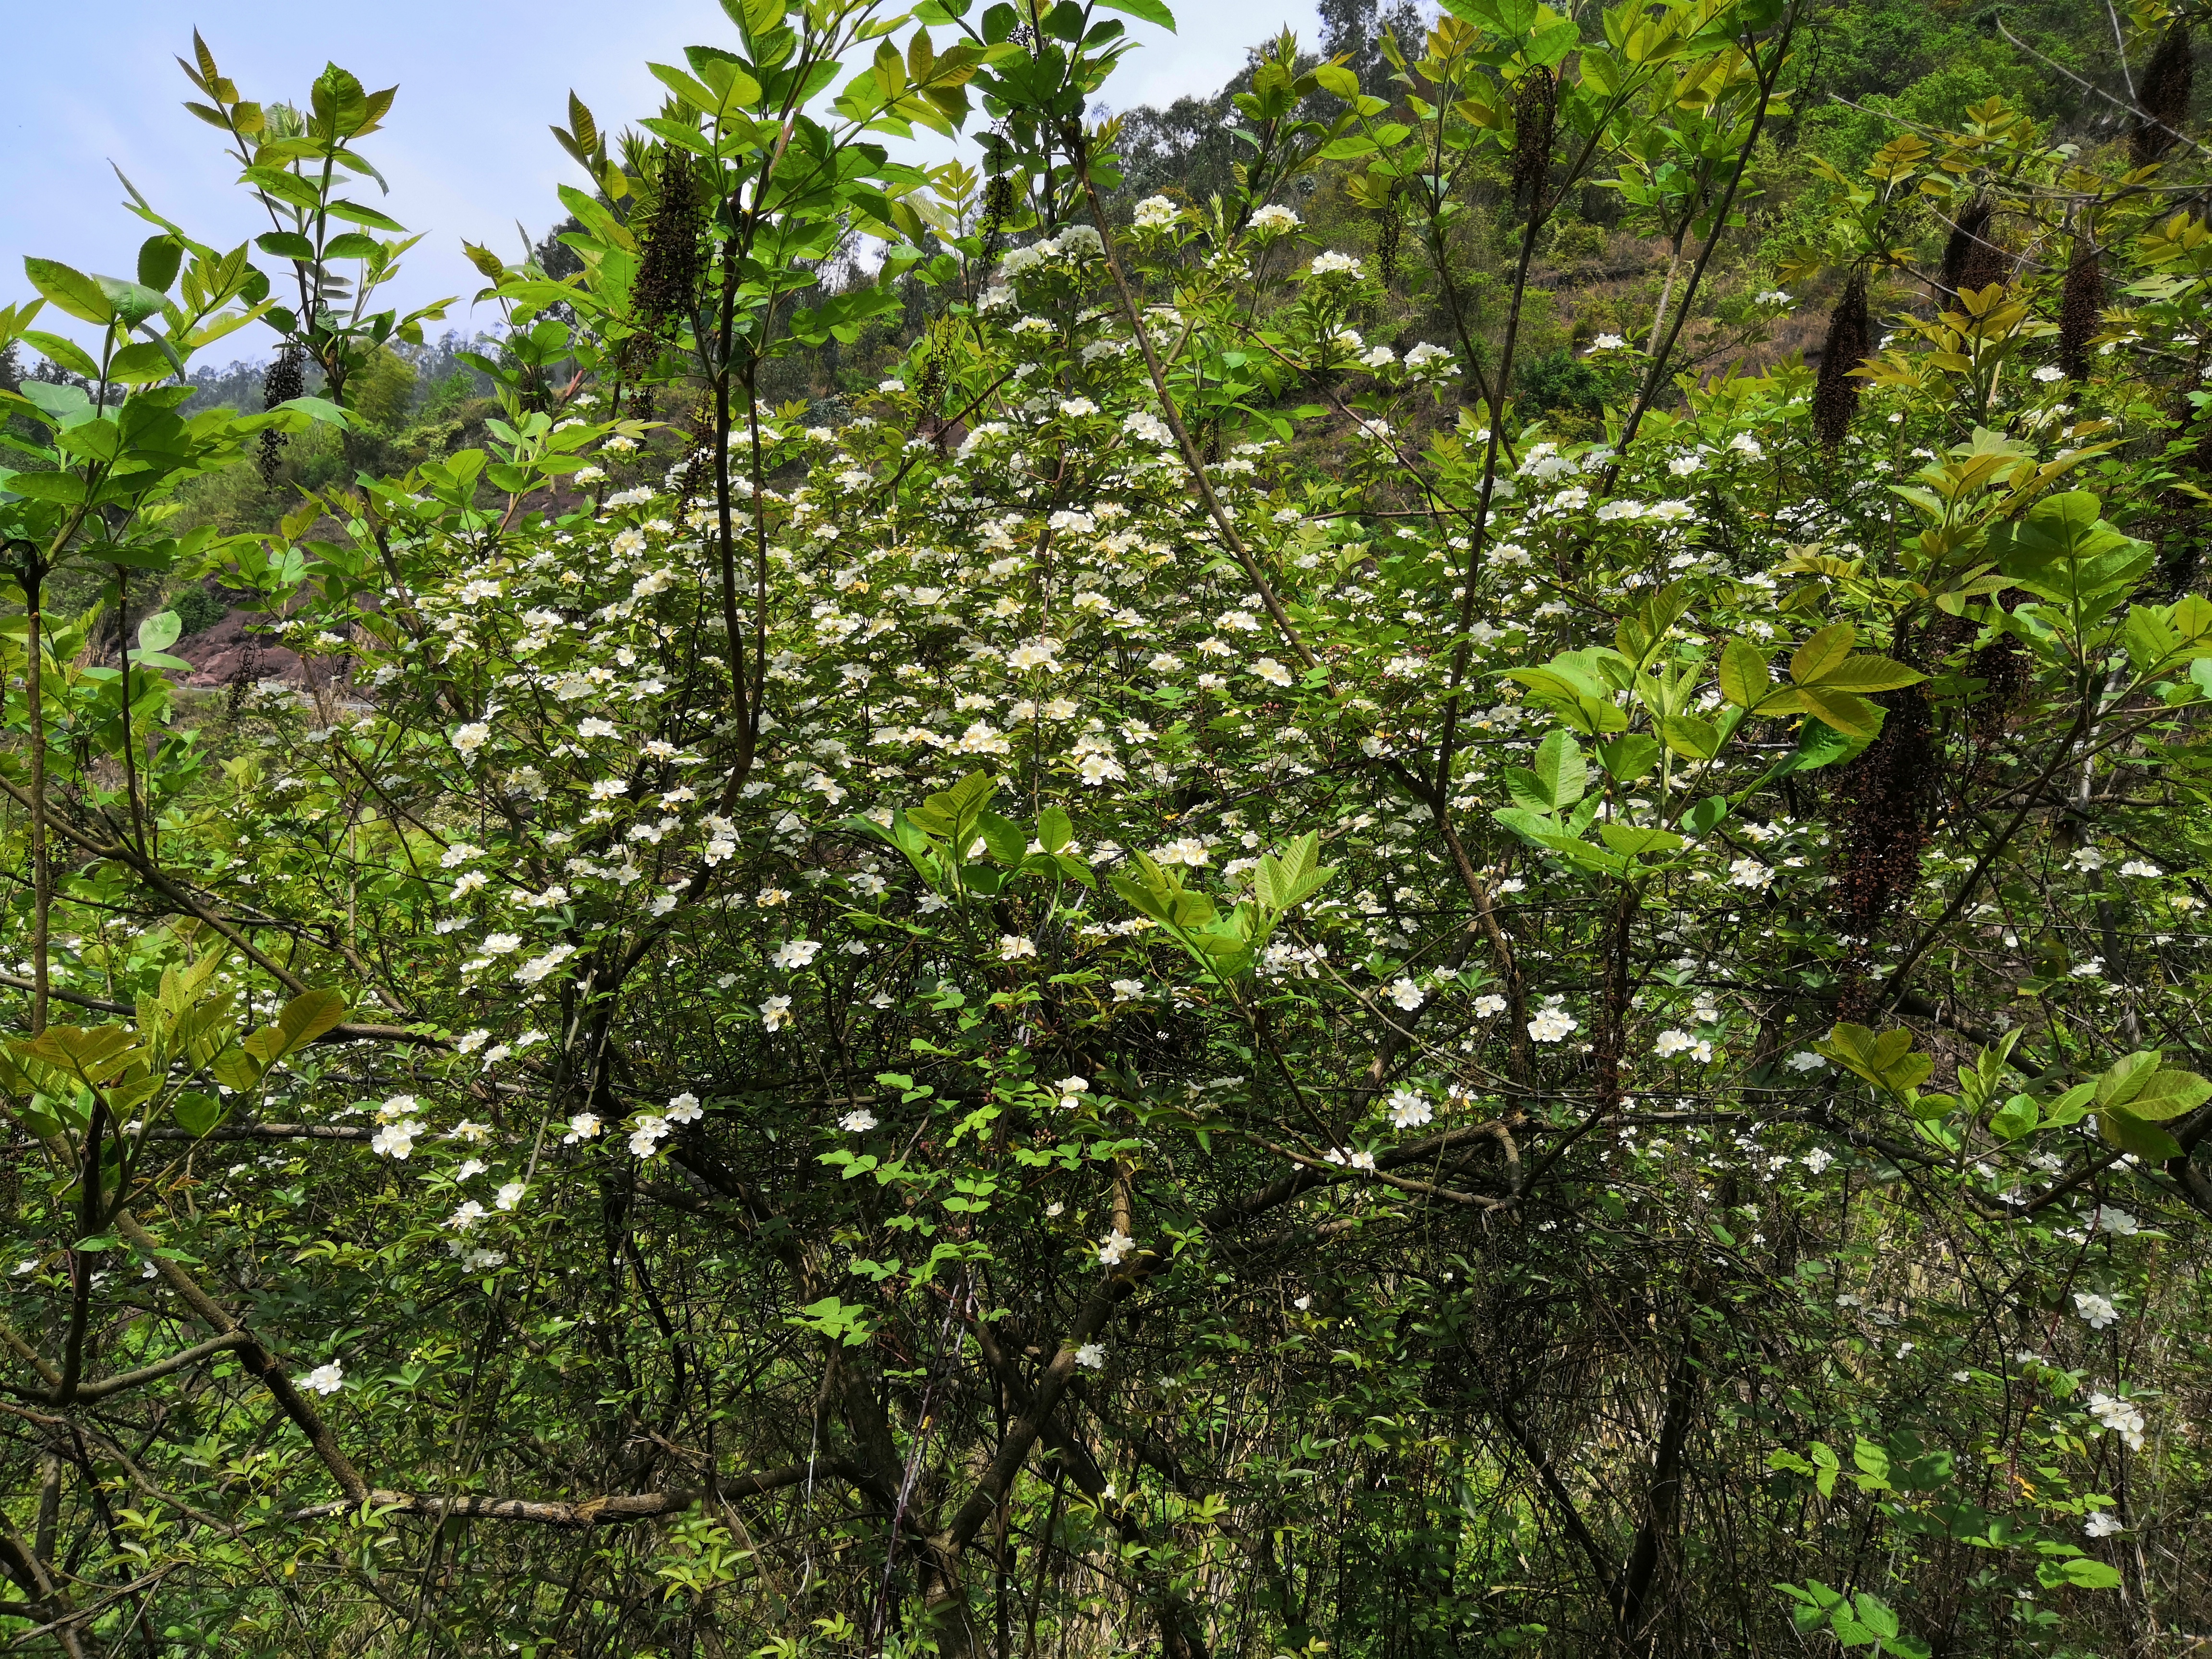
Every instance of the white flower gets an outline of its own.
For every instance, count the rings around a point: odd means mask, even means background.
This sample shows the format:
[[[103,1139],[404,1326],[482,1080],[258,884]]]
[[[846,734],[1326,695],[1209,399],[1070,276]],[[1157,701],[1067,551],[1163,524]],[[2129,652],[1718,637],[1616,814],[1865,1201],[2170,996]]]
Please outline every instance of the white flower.
[[[1270,656],[1262,656],[1253,664],[1249,672],[1266,683],[1279,687],[1287,687],[1292,683],[1292,677],[1289,669]]]
[[[526,1184],[519,1179],[503,1183],[498,1188],[495,1195],[495,1206],[498,1211],[509,1212],[517,1208],[526,1191]]]
[[[1111,757],[1094,752],[1083,757],[1077,768],[1078,775],[1086,786],[1097,787],[1109,781],[1126,779],[1127,774],[1121,763]]]
[[[1490,1018],[1504,1012],[1507,1006],[1506,999],[1499,994],[1487,993],[1478,996],[1474,1000],[1473,1011],[1479,1018]]]
[[[2119,1432],[2130,1449],[2141,1449],[2147,1422],[2141,1410],[2130,1401],[2098,1391],[2092,1394],[2087,1404],[2088,1410],[2107,1431]]]
[[[465,1231],[487,1213],[483,1206],[478,1200],[470,1200],[461,1204],[447,1219],[446,1224],[458,1231]]]
[[[2146,860],[2131,859],[2123,863],[2119,867],[2119,874],[2124,877],[2143,878],[2156,878],[2163,873],[2158,866]]]
[[[469,1158],[455,1169],[453,1178],[457,1182],[465,1181],[485,1171],[489,1166],[479,1159]]]
[[[1327,252],[1317,256],[1311,264],[1308,274],[1317,277],[1338,274],[1345,275],[1355,279],[1360,276],[1362,269],[1360,262],[1355,256],[1336,252]]]
[[[301,1386],[310,1392],[326,1396],[339,1391],[343,1385],[343,1367],[341,1363],[334,1361],[318,1366],[301,1379]]]
[[[851,1133],[865,1133],[878,1127],[879,1120],[872,1113],[862,1108],[848,1113],[837,1120],[841,1127]]]
[[[1000,960],[1009,962],[1023,958],[1035,958],[1038,953],[1032,939],[1026,936],[1014,935],[1002,935],[998,942]]]
[[[1154,195],[1139,203],[1134,211],[1133,221],[1138,227],[1145,228],[1160,228],[1172,225],[1180,216],[1180,210],[1173,201],[1164,196]]]
[[[478,1028],[467,1032],[455,1041],[454,1047],[457,1053],[465,1055],[473,1054],[482,1048],[490,1036],[488,1030]]]
[[[1388,1102],[1388,1109],[1392,1127],[1401,1129],[1418,1127],[1431,1121],[1434,1113],[1429,1099],[1417,1091],[1400,1088],[1391,1093]]]
[[[773,995],[758,1006],[765,1030],[775,1031],[790,1023],[791,1016],[789,1012],[791,1000],[787,995]]]
[[[1527,1023],[1527,1030],[1530,1038],[1541,1042],[1555,1042],[1562,1040],[1577,1028],[1577,1022],[1562,1008],[1555,1006],[1541,1010]]]
[[[1059,412],[1064,416],[1073,418],[1085,417],[1098,413],[1098,406],[1090,398],[1079,397],[1074,398],[1060,400],[1058,404]]]
[[[2069,861],[2078,869],[2085,872],[2091,872],[2101,868],[2106,861],[2104,856],[2094,848],[2081,848],[2069,855]]]
[[[1757,860],[1751,858],[1740,858],[1732,861],[1729,867],[1730,885],[1757,891],[1764,890],[1772,883],[1775,872]]]
[[[517,981],[526,984],[535,984],[544,979],[570,957],[575,954],[576,947],[571,945],[562,944],[526,963],[522,968],[517,969],[514,976]]]
[[[2092,1539],[2101,1539],[2113,1535],[2123,1530],[2123,1523],[2114,1516],[2106,1511],[2094,1510],[2087,1515],[2084,1527],[2085,1533]]]
[[[1110,1231],[1109,1236],[1098,1247],[1098,1259],[1101,1265],[1109,1267],[1118,1265],[1129,1257],[1135,1249],[1135,1240],[1116,1227]]]
[[[1079,1077],[1072,1076],[1062,1079],[1052,1086],[1060,1097],[1059,1104],[1061,1109],[1073,1110],[1079,1107],[1079,1096],[1089,1091],[1091,1086],[1086,1080]]]
[[[1788,1056],[1784,1062],[1790,1070],[1802,1073],[1824,1067],[1827,1063],[1822,1056],[1810,1050],[1799,1050]]]
[[[1210,852],[1203,840],[1194,836],[1184,836],[1167,844],[1156,851],[1153,856],[1156,862],[1163,866],[1182,866],[1193,868],[1204,867],[1210,864]]]
[[[1617,334],[1601,333],[1594,339],[1589,349],[1591,353],[1621,349],[1626,348],[1626,343],[1624,337]]]
[[[805,968],[810,965],[822,947],[820,942],[801,939],[787,942],[773,953],[770,963],[779,970],[787,971]]]
[[[376,1111],[379,1121],[388,1123],[408,1115],[416,1110],[418,1103],[416,1097],[410,1094],[396,1094],[381,1103]]]
[[[1407,368],[1417,374],[1428,371],[1432,364],[1439,366],[1437,372],[1442,372],[1442,366],[1449,364],[1453,358],[1453,353],[1443,345],[1425,342],[1417,344],[1407,353],[1404,361]]]
[[[1804,1154],[1800,1161],[1814,1176],[1818,1176],[1834,1162],[1834,1154],[1826,1147],[1815,1146]]]
[[[696,1097],[687,1091],[669,1100],[666,1115],[667,1121],[682,1124],[697,1121],[703,1116],[703,1108]]]
[[[1295,228],[1301,223],[1298,216],[1292,210],[1279,204],[1271,204],[1262,207],[1252,215],[1249,226],[1254,232],[1265,235],[1276,235]]]
[[[2055,365],[2043,365],[2033,371],[2033,378],[2038,381],[2048,384],[2066,379],[2065,371]]]
[[[1171,428],[1159,417],[1146,411],[1136,411],[1124,417],[1121,429],[1135,437],[1165,447],[1173,445],[1176,441]]]
[[[1418,1010],[1425,1002],[1425,995],[1410,977],[1401,976],[1390,986],[1389,994],[1391,1001],[1400,1009],[1407,1012]]]
[[[1110,981],[1110,988],[1115,993],[1115,1002],[1123,1002],[1138,999],[1145,994],[1145,987],[1142,980],[1124,978]]]
[[[2078,1316],[2094,1330],[2100,1330],[2114,1323],[2118,1316],[2118,1310],[2113,1303],[2106,1297],[2093,1291],[2083,1291],[2073,1293]]]
[[[640,1116],[633,1126],[629,1139],[629,1147],[633,1155],[647,1158],[653,1154],[659,1141],[671,1133],[665,1120],[658,1115],[647,1114]]]
[[[452,868],[485,856],[483,849],[466,842],[456,842],[447,848],[440,858],[441,867]]]
[[[422,1133],[423,1126],[418,1120],[386,1125],[370,1141],[372,1152],[399,1161],[405,1161],[410,1158],[414,1139]]]
[[[1376,1156],[1370,1151],[1362,1149],[1352,1152],[1346,1160],[1349,1167],[1354,1170],[1371,1172],[1376,1169]]]
[[[488,723],[479,721],[464,725],[455,732],[452,740],[455,748],[465,757],[471,757],[489,739],[491,728]]]
[[[520,935],[504,933],[495,933],[487,936],[478,948],[486,956],[512,954],[523,942]]]
[[[569,1121],[567,1133],[563,1137],[563,1144],[572,1144],[596,1138],[601,1131],[601,1121],[592,1113],[580,1112],[573,1115]]]
[[[1093,1370],[1103,1370],[1106,1360],[1106,1351],[1102,1344],[1093,1341],[1081,1346],[1075,1352],[1076,1364],[1085,1368]]]
[[[1660,1034],[1654,1045],[1654,1054],[1663,1059],[1687,1053],[1702,1064],[1710,1062],[1714,1056],[1710,1041],[1698,1038],[1692,1033],[1678,1029],[1670,1029]]]

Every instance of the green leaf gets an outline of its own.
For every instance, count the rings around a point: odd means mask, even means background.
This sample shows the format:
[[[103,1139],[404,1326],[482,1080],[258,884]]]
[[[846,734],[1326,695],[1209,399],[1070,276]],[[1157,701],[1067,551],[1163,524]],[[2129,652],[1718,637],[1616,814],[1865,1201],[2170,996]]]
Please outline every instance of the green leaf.
[[[60,471],[9,473],[0,487],[28,499],[74,506],[85,501],[85,480],[74,472]]]
[[[1718,673],[1720,690],[1727,702],[1747,709],[1754,708],[1769,690],[1772,684],[1765,654],[1745,639],[1730,639],[1723,647]]]
[[[113,302],[94,279],[60,262],[27,256],[23,261],[27,276],[39,293],[58,309],[82,321],[104,325],[116,319]]]
[[[172,1115],[178,1126],[194,1137],[204,1136],[218,1125],[224,1115],[224,1109],[217,1097],[201,1091],[186,1090],[177,1097],[172,1108]]]
[[[140,651],[153,653],[164,652],[182,635],[182,620],[177,612],[170,611],[147,617],[137,629],[137,644]]]
[[[64,337],[43,331],[25,330],[21,337],[50,361],[70,371],[95,381],[100,378],[100,364],[78,345]]]
[[[164,293],[174,283],[181,265],[185,244],[180,237],[173,234],[165,234],[147,239],[142,245],[136,262],[138,283],[151,290]]]
[[[1804,641],[1792,655],[1790,668],[1792,680],[1801,685],[1819,683],[1844,661],[1856,640],[1856,626],[1849,623],[1838,623],[1816,631]]]
[[[1172,33],[1177,30],[1173,12],[1160,0],[1095,0],[1100,9],[1119,12],[1159,27]]]
[[[2107,1564],[2084,1556],[2064,1561],[2057,1570],[2067,1583],[2076,1588],[2096,1589],[2118,1588],[2122,1583],[2122,1574]]]
[[[999,863],[1010,867],[1018,866],[1026,856],[1028,838],[1020,826],[997,814],[986,811],[976,815],[975,827],[982,837],[991,856]]]
[[[405,234],[405,226],[375,210],[348,201],[340,200],[330,203],[325,210],[331,217],[395,234]]]
[[[126,326],[134,327],[161,312],[165,302],[163,295],[155,289],[135,282],[97,275],[93,278],[112,306],[115,317]]]
[[[1608,775],[1620,784],[1632,784],[1653,770],[1661,751],[1658,741],[1642,733],[1626,734],[1596,746],[1600,761]]]
[[[311,989],[289,1000],[280,1012],[277,1027],[284,1038],[284,1052],[296,1051],[343,1022],[349,1009],[344,998],[331,989]]]
[[[1839,690],[1864,694],[1899,688],[1924,681],[1927,675],[1879,655],[1863,654],[1849,657],[1820,675],[1817,683],[1823,690]]]
[[[1675,714],[1663,717],[1659,723],[1661,733],[1671,750],[1684,757],[1699,761],[1711,760],[1723,742],[1717,726],[1708,719],[1694,714]]]
[[[2126,1109],[2136,1117],[2153,1121],[2166,1121],[2191,1111],[2212,1097],[2212,1082],[2191,1072],[2160,1069],[2147,1079],[2133,1098],[2126,1103]]]
[[[1059,854],[1073,839],[1073,823],[1066,811],[1056,805],[1046,807],[1039,817],[1037,839],[1047,854]]]
[[[2016,1139],[2033,1131],[2037,1126],[2039,1115],[2039,1103],[2033,1096],[2023,1093],[2011,1096],[1999,1109],[1991,1115],[1988,1127],[1992,1133],[2007,1141]]]
[[[1609,848],[1626,856],[1644,856],[1656,851],[1672,851],[1686,844],[1684,837],[1662,830],[1620,825],[1607,822],[1600,826],[1601,836]]]
[[[295,232],[273,231],[261,234],[255,240],[256,246],[263,252],[273,257],[312,262],[315,256],[314,246],[306,236]]]
[[[2108,1108],[2097,1111],[2099,1129],[2108,1144],[2144,1159],[2162,1163],[2182,1156],[2182,1150],[2177,1142],[2163,1130],[2123,1108]]]
[[[1588,768],[1583,751],[1571,733],[1556,728],[1543,739],[1534,757],[1533,774],[1542,793],[1554,811],[1564,811],[1583,799],[1587,790]]]
[[[1825,685],[1798,686],[1793,695],[1802,708],[1844,735],[1870,738],[1879,733],[1884,714],[1881,707],[1850,691],[1832,690]]]
[[[1869,738],[1846,734],[1816,718],[1808,718],[1800,726],[1792,771],[1808,771],[1850,759],[1864,749]]]

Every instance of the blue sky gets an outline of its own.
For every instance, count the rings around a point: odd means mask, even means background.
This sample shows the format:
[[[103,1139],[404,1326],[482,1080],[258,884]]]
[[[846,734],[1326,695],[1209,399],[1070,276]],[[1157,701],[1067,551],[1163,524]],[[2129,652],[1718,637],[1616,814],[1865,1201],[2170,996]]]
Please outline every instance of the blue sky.
[[[9,8],[9,95],[0,112],[7,185],[0,193],[0,303],[30,296],[20,263],[26,254],[58,258],[81,269],[128,276],[148,227],[125,210],[111,161],[162,211],[202,240],[227,247],[262,228],[222,153],[222,136],[180,107],[191,90],[173,58],[190,54],[194,24],[246,98],[300,100],[326,59],[338,62],[374,88],[398,83],[399,96],[385,129],[365,146],[392,187],[381,206],[425,238],[389,295],[404,307],[459,294],[453,325],[481,328],[496,320],[489,307],[470,316],[465,298],[483,284],[458,251],[463,237],[514,255],[518,218],[537,236],[560,216],[555,186],[582,179],[548,134],[573,86],[606,128],[615,129],[657,108],[661,90],[644,68],[648,60],[677,61],[686,42],[727,43],[732,32],[714,0],[374,0],[372,4],[272,8],[266,0],[102,0],[98,5],[26,0]],[[1242,63],[1244,48],[1288,24],[1311,40],[1316,27],[1311,0],[1259,0],[1251,4],[1181,0],[1177,35],[1133,24],[1146,43],[1109,86],[1106,100],[1119,108],[1216,88]],[[257,326],[219,343],[203,362],[267,355],[269,335]],[[61,325],[50,307],[40,324]]]

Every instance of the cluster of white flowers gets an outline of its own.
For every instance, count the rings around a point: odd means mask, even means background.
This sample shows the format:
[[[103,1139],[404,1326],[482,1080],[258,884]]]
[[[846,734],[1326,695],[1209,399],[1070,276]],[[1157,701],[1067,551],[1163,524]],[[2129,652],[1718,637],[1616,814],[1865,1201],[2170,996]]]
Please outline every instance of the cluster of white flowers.
[[[2133,1401],[2100,1391],[2093,1391],[2087,1402],[2087,1409],[2106,1431],[2118,1433],[2131,1449],[2142,1449],[2147,1425],[2145,1415]]]

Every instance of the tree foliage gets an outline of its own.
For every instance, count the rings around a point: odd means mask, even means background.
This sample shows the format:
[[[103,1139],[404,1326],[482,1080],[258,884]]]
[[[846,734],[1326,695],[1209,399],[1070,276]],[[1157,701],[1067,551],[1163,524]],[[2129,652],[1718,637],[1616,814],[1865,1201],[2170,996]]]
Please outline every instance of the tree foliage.
[[[7,1216],[0,1622],[21,1647],[71,1654],[1292,1653],[2144,1653],[2208,1616],[2202,1222],[2212,1213],[2204,922],[2212,605],[2197,589],[2212,252],[2194,146],[2079,137],[1996,98],[1839,161],[1792,205],[1790,251],[1760,267],[1750,220],[1810,19],[1797,0],[1683,0],[1571,18],[1529,0],[1455,0],[1356,66],[1271,42],[1232,95],[1239,157],[1218,194],[1127,198],[1117,120],[1085,118],[1157,0],[1045,7],[726,0],[726,34],[653,70],[665,103],[619,135],[570,97],[564,230],[514,264],[471,244],[501,343],[460,356],[497,397],[481,439],[380,475],[361,436],[408,407],[397,356],[433,318],[368,308],[407,244],[356,188],[394,99],[330,68],[301,109],[245,101],[198,39],[186,73],[278,228],[226,252],[162,219],[127,280],[39,258],[0,328],[57,370],[6,387],[4,705]],[[1613,194],[1663,272],[1635,327],[1555,357],[1542,276],[1574,203]],[[185,688],[173,611],[100,635],[148,584],[210,577],[243,595],[306,680]],[[174,521],[271,435],[322,430],[346,453],[270,530]],[[192,354],[256,321],[319,367],[316,394],[184,415]],[[920,307],[887,377],[826,417],[775,386]],[[1843,295],[1819,373],[1764,339],[1821,286]],[[982,165],[901,162],[886,140],[974,125]],[[2146,4],[2124,44],[2162,55],[2166,124],[2187,25]],[[1378,228],[1356,247],[1316,231],[1328,203]],[[49,305],[99,331],[97,351],[36,325]]]

